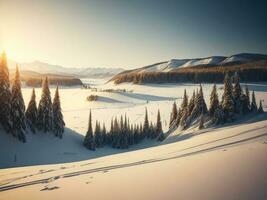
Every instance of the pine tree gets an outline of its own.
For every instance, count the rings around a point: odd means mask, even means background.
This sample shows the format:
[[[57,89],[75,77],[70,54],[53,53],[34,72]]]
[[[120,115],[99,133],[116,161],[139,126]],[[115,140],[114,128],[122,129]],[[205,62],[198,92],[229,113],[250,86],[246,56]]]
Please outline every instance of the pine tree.
[[[90,109],[89,118],[88,129],[86,135],[84,139],[84,146],[90,150],[95,150],[95,141],[93,133],[92,124],[92,116],[91,111]]]
[[[214,114],[214,116],[212,118],[212,122],[215,124],[223,124],[225,121],[225,115],[224,113],[221,105],[220,105],[215,109]]]
[[[37,132],[36,131],[37,121],[37,112],[36,99],[35,90],[33,87],[31,98],[29,103],[25,114],[27,123],[33,133]]]
[[[236,71],[234,78],[233,96],[234,104],[235,108],[235,112],[238,113],[242,112],[241,111],[241,101],[242,89],[239,82],[240,80],[240,78],[237,72]]]
[[[252,96],[251,107],[250,105],[251,112],[252,112],[256,113],[258,109],[257,107],[255,95],[254,91],[252,92]]]
[[[59,93],[58,88],[57,86],[56,90],[52,106],[53,114],[53,131],[56,137],[62,138],[64,132],[65,122],[64,123],[61,107]]]
[[[148,118],[147,107],[145,110],[145,116],[143,128],[144,137],[149,137],[149,123]]]
[[[13,122],[12,130],[12,134],[21,141],[24,142],[26,142],[25,132],[26,128],[25,108],[25,106],[21,90],[21,85],[19,71],[17,65],[16,70],[16,72],[14,82],[12,87],[11,106],[11,118]]]
[[[103,123],[102,132],[101,130],[102,136],[102,145],[106,145],[108,142],[107,131],[106,130],[105,123]]]
[[[197,128],[202,129],[204,128],[204,118],[203,114],[201,114],[199,123],[199,127]]]
[[[260,100],[258,111],[258,113],[263,113],[264,111],[262,105],[262,101]]]
[[[188,97],[186,92],[186,88],[184,91],[184,93],[183,100],[181,105],[181,109],[183,113],[185,109],[186,109],[188,105]]]
[[[226,120],[229,121],[229,120],[231,121],[233,120],[233,116],[235,109],[234,105],[232,89],[232,85],[231,80],[228,74],[226,74],[224,82],[224,91],[222,99],[222,107],[225,114]]]
[[[11,111],[11,107],[10,103],[11,99],[11,93],[10,86],[9,73],[7,64],[7,60],[5,52],[3,52],[1,56],[0,65],[0,106],[0,122],[2,125],[2,126],[7,133],[11,133],[12,129]]]
[[[53,115],[52,108],[52,104],[49,87],[48,78],[46,77],[43,81],[42,92],[41,99],[39,103],[38,110],[38,115],[37,119],[38,127],[39,130],[43,130],[45,132],[51,131],[53,128],[53,118],[52,120]]]
[[[177,113],[178,115],[177,110],[177,106],[175,101],[174,101],[171,114],[170,119],[169,127],[170,127],[174,124],[173,123],[177,118]]]
[[[216,108],[218,108],[219,104],[218,94],[217,93],[216,84],[214,84],[213,87],[210,97],[210,104],[209,115],[212,116],[213,116]]]
[[[249,112],[250,111],[250,107],[249,102],[248,103],[249,98],[247,98],[246,94],[245,94],[242,92],[240,100],[240,106],[241,112],[243,115]]]
[[[195,95],[195,91],[193,91],[193,94],[189,102],[188,107],[188,115],[191,115],[192,111],[194,107],[195,98],[196,96]]]
[[[245,92],[247,100],[246,103],[247,101],[248,110],[250,110],[250,103],[251,105],[250,100],[250,94],[247,84],[245,87]]]
[[[195,105],[190,116],[190,120],[195,119],[201,115],[202,114],[206,114],[207,112],[207,108],[204,97],[202,87],[200,84],[200,89],[196,97]]]
[[[157,120],[156,126],[155,130],[156,136],[157,137],[159,141],[163,141],[165,139],[164,134],[162,128],[161,118],[160,116],[160,112],[158,109]]]
[[[100,124],[97,120],[96,122],[95,129],[94,133],[95,141],[96,148],[98,148],[102,146],[102,136],[100,126]]]
[[[179,126],[182,116],[182,111],[180,107],[178,110],[177,117],[177,119],[175,121],[175,125],[178,126]]]

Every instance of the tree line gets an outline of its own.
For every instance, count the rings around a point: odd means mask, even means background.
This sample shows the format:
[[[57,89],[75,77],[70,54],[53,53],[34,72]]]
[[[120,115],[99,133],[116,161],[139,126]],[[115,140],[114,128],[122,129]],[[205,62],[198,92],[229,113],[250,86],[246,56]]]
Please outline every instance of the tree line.
[[[93,131],[92,122],[92,114],[90,109],[89,117],[89,121],[88,128],[86,135],[84,139],[83,145],[90,150],[94,150],[101,147],[106,146],[110,146],[114,148],[123,149],[127,148],[132,145],[137,144],[146,138],[149,139],[156,139],[161,142],[164,138],[164,135],[162,129],[162,124],[160,115],[160,111],[158,109],[156,125],[151,122],[149,123],[147,110],[146,108],[145,113],[144,123],[138,124],[130,124],[129,119],[125,114],[124,118],[122,115],[119,120],[117,117],[111,120],[110,129],[111,130],[107,131],[104,123],[101,127],[100,122],[96,121],[95,128]]]
[[[21,89],[21,83],[19,70],[17,65],[14,81],[13,81],[12,87],[10,81],[6,55],[4,51],[1,56],[0,63],[0,123],[5,131],[6,133],[10,134],[19,140],[19,141],[26,142],[26,134],[29,128],[33,134],[37,131],[48,132],[52,132],[57,137],[62,138],[63,133],[65,124],[63,118],[60,101],[58,88],[57,86],[54,98],[52,103],[51,97],[48,78],[46,77],[43,81],[41,98],[39,102],[38,108],[37,108],[35,91],[33,87],[31,98],[26,111],[25,105]]]
[[[200,84],[200,88],[196,92],[194,91],[192,96],[190,100],[185,89],[182,103],[178,109],[176,104],[174,101],[171,114],[169,127],[171,129],[179,127],[183,130],[198,122],[199,129],[204,128],[204,123],[209,121],[213,124],[221,124],[229,122],[232,122],[241,116],[250,113],[263,113],[263,111],[261,99],[258,107],[257,105],[254,90],[251,95],[247,86],[246,86],[244,92],[240,84],[240,78],[237,72],[231,78],[229,74],[226,74],[224,81],[224,88],[223,95],[220,101],[217,92],[216,84],[214,84],[210,96],[210,106],[208,110],[204,97],[202,87]]]

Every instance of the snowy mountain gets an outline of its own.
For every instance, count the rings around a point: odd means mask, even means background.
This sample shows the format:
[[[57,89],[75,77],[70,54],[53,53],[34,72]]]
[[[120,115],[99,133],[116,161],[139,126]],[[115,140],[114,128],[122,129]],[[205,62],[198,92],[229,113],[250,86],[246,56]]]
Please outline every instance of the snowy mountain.
[[[131,72],[136,72],[140,73],[147,72],[168,72],[174,70],[176,70],[182,68],[187,68],[199,66],[225,66],[233,64],[239,64],[246,63],[263,60],[267,60],[267,55],[258,54],[242,53],[243,54],[238,54],[227,57],[221,56],[214,56],[202,58],[186,59],[172,59],[168,61],[158,63],[146,66],[134,70],[129,71]]]
[[[20,70],[37,72],[43,74],[47,74],[66,75],[70,75],[78,77],[89,77],[98,78],[111,77],[119,73],[124,70],[121,68],[69,68],[57,65],[54,65],[43,62],[37,61],[33,61],[35,62],[23,63],[18,63],[20,67]],[[9,60],[9,68],[11,69],[15,68],[16,64],[16,62],[11,60]]]

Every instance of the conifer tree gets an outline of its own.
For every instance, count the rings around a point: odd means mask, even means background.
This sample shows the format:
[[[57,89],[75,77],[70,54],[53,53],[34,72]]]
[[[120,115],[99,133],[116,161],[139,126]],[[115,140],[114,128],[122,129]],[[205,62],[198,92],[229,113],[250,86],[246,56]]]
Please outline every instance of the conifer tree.
[[[203,114],[201,114],[199,123],[199,127],[197,128],[202,129],[204,128],[204,118]]]
[[[27,123],[30,128],[33,134],[34,133],[36,132],[37,120],[37,110],[36,99],[35,90],[33,87],[31,98],[29,103],[25,114]]]
[[[255,95],[254,91],[252,92],[252,96],[251,107],[250,105],[251,112],[252,112],[256,113],[258,109],[257,107]]]
[[[92,116],[91,111],[90,109],[89,118],[88,129],[86,135],[84,139],[84,146],[90,150],[95,150],[95,141],[93,133],[92,124]]]
[[[105,123],[103,123],[102,132],[101,130],[102,136],[102,145],[106,145],[108,142],[107,131],[106,130]]]
[[[11,96],[10,84],[9,73],[7,64],[7,60],[5,52],[3,52],[1,56],[0,65],[0,106],[0,122],[2,125],[2,126],[7,133],[10,133],[12,130],[11,109],[11,104],[10,106]]]
[[[37,116],[38,129],[43,131],[46,132],[51,131],[53,128],[53,120],[52,103],[50,94],[48,78],[47,77],[43,80],[42,89],[42,93],[38,108],[38,118]]]
[[[12,87],[11,106],[11,118],[13,122],[12,130],[12,134],[21,141],[24,142],[26,142],[25,132],[26,128],[25,107],[25,106],[21,90],[21,86],[20,77],[19,73],[18,66],[16,66],[16,72],[14,82]]]
[[[192,111],[194,107],[195,97],[195,91],[193,91],[193,94],[189,102],[188,107],[188,115],[191,115]]]
[[[181,109],[182,113],[185,111],[188,105],[188,97],[186,92],[186,88],[184,91],[184,93],[183,100],[181,105]]]
[[[216,84],[214,84],[213,87],[210,97],[210,104],[209,115],[212,116],[214,115],[215,109],[219,107],[219,102],[216,86]]]
[[[177,119],[175,121],[176,126],[179,126],[182,116],[182,111],[180,107],[178,110],[177,117]]]
[[[100,124],[97,120],[96,122],[95,129],[94,133],[95,141],[96,148],[98,148],[102,146],[102,136],[100,126]]]
[[[195,119],[201,115],[202,114],[206,114],[207,112],[207,108],[204,97],[202,87],[200,84],[200,89],[196,97],[195,105],[190,116],[190,119]]]
[[[60,100],[58,88],[57,86],[56,90],[52,106],[53,114],[53,131],[56,137],[62,138],[64,132],[65,122],[64,122],[62,113]]]
[[[239,82],[240,80],[240,78],[237,72],[236,71],[234,78],[233,96],[234,104],[235,108],[235,112],[238,113],[242,112],[241,111],[241,101],[242,89]]]
[[[258,113],[263,113],[264,111],[262,105],[262,101],[260,100],[258,111]]]
[[[178,115],[177,110],[177,106],[175,101],[174,101],[171,114],[170,119],[169,127],[171,127],[173,123],[177,118],[177,113]]]
[[[147,107],[145,110],[145,116],[143,128],[144,137],[149,137],[149,123],[148,118]]]
[[[245,92],[247,100],[248,101],[246,101],[248,106],[248,110],[250,110],[250,103],[251,105],[250,100],[250,94],[247,84],[245,87]]]
[[[159,141],[163,141],[165,139],[164,134],[162,128],[161,118],[160,116],[160,112],[158,109],[157,120],[156,126],[155,130],[156,136],[157,137]]]
[[[233,116],[235,109],[234,105],[232,89],[232,85],[231,80],[228,74],[226,74],[224,82],[224,92],[222,98],[222,107],[225,114],[226,120],[229,121],[229,120],[231,121],[233,120]]]

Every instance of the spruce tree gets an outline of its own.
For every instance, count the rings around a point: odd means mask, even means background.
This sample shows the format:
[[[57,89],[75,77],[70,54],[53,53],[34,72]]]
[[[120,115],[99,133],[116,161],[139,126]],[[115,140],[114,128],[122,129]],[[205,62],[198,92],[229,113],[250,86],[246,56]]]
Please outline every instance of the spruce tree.
[[[95,150],[95,141],[93,133],[92,124],[92,116],[91,111],[90,109],[89,118],[88,129],[86,135],[84,139],[84,146],[90,150]]]
[[[171,114],[170,119],[169,127],[170,127],[174,124],[173,123],[177,118],[177,113],[178,115],[177,110],[177,106],[175,101],[174,101]]]
[[[155,131],[156,137],[157,137],[159,141],[163,141],[165,139],[164,134],[162,128],[161,118],[160,116],[160,112],[158,109],[157,120]]]
[[[21,90],[21,86],[20,77],[19,73],[18,66],[16,66],[16,72],[14,82],[12,87],[11,104],[11,118],[13,122],[12,130],[12,134],[21,141],[24,142],[26,142],[25,132],[26,128],[25,107],[25,106]]]
[[[241,111],[241,101],[242,89],[239,82],[240,80],[240,78],[237,72],[236,71],[234,78],[233,96],[234,104],[235,108],[235,112],[238,113],[242,112]]]
[[[33,134],[34,133],[36,132],[37,120],[37,112],[36,99],[35,90],[33,87],[31,98],[29,103],[25,114],[27,123],[30,128]]]
[[[191,115],[192,111],[194,107],[195,97],[195,91],[193,91],[193,94],[189,102],[188,107],[188,115]]]
[[[184,91],[184,93],[183,100],[181,106],[181,110],[183,113],[186,109],[188,105],[188,97],[186,92],[186,88]]]
[[[204,118],[203,114],[201,114],[199,123],[199,127],[197,128],[202,129],[204,128]]]
[[[149,137],[149,123],[148,118],[147,107],[145,110],[145,116],[143,128],[143,132],[145,137]]]
[[[258,111],[259,114],[260,112],[260,114],[264,112],[262,105],[262,101],[260,100]]]
[[[11,98],[10,81],[9,77],[9,73],[7,64],[7,60],[5,52],[3,52],[1,56],[0,65],[0,110],[0,122],[2,125],[2,126],[7,133],[11,133],[12,129],[11,110],[11,103],[10,105]]]
[[[57,86],[56,90],[52,106],[53,114],[53,131],[56,137],[62,138],[64,132],[65,122],[64,122],[62,113],[60,100],[58,88]]]
[[[250,109],[250,103],[251,105],[250,100],[250,94],[247,84],[245,87],[245,92],[247,100],[248,108],[249,111]]]
[[[106,145],[108,142],[108,138],[106,129],[105,124],[106,123],[103,123],[102,132],[101,130],[102,136],[102,145]]]
[[[53,121],[52,117],[53,117],[52,107],[52,103],[50,94],[48,78],[47,77],[43,80],[42,89],[42,93],[38,108],[38,115],[37,119],[38,129],[44,131],[44,132],[48,132],[53,130]]]
[[[226,74],[224,82],[224,91],[222,99],[222,107],[225,114],[226,120],[227,121],[232,121],[233,119],[233,115],[235,110],[233,98],[233,93],[231,80],[228,74]]]
[[[102,136],[100,126],[100,124],[97,120],[96,122],[95,129],[94,133],[95,141],[96,148],[98,148],[102,146]]]
[[[200,89],[196,97],[195,105],[190,116],[190,120],[195,119],[201,115],[202,114],[206,114],[207,112],[207,108],[204,97],[202,87],[200,84]]]
[[[252,93],[252,97],[251,106],[250,105],[251,112],[252,112],[256,113],[258,109],[257,107],[255,95],[255,94],[254,90]]]
[[[210,116],[214,116],[215,109],[218,108],[219,104],[218,94],[217,93],[216,84],[214,84],[213,87],[210,97],[210,105],[209,114]]]

